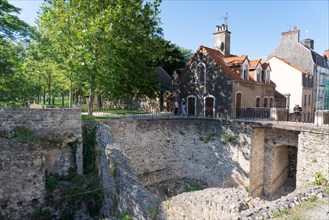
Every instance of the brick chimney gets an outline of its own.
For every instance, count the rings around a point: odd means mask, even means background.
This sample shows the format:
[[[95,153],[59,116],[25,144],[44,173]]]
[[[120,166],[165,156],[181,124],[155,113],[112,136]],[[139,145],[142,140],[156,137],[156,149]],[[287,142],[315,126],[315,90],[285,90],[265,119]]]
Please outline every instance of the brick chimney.
[[[314,41],[315,40],[311,39],[307,38],[309,39],[305,39],[301,41],[302,44],[307,47],[313,50],[314,48]]]
[[[299,40],[300,30],[299,30],[295,28],[294,30],[286,32],[281,33],[281,42],[284,41],[295,41],[299,42]]]

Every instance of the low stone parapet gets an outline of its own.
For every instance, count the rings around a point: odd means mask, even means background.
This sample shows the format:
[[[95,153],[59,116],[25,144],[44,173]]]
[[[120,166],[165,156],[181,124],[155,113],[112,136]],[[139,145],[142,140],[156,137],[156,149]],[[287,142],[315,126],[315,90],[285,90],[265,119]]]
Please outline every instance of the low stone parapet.
[[[315,114],[315,118],[314,123],[317,125],[329,124],[329,110],[319,110],[321,111],[316,111]]]

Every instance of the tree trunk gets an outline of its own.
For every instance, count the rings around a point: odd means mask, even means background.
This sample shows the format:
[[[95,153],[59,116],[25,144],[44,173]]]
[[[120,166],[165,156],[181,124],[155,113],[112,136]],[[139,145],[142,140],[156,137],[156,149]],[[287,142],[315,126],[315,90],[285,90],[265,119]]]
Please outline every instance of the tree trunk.
[[[93,112],[94,96],[95,87],[94,89],[95,81],[95,76],[91,76],[91,80],[89,94],[88,112],[88,115],[92,116]]]
[[[49,77],[48,86],[48,105],[51,105],[51,82]]]
[[[62,95],[62,102],[61,106],[64,107],[65,97],[64,92]]]
[[[45,106],[46,102],[46,91],[44,89],[43,96],[43,103]]]
[[[72,79],[70,78],[69,94],[69,107],[72,108]]]
[[[102,99],[101,95],[97,95],[97,106],[98,108],[102,108]]]

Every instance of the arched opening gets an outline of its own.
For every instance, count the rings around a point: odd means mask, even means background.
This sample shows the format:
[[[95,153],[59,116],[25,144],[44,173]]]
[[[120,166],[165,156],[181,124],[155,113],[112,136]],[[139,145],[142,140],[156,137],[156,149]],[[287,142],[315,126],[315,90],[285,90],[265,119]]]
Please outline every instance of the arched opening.
[[[188,110],[187,114],[190,116],[194,116],[196,113],[196,97],[194,96],[188,96],[187,99],[187,112]]]
[[[236,118],[239,118],[241,116],[241,112],[242,96],[242,92],[241,94],[240,92],[236,94]]]
[[[296,187],[296,182],[297,160],[297,147],[293,146],[280,145],[275,147],[272,151],[271,175],[270,178],[270,195],[272,201],[286,195],[294,191]]]
[[[213,96],[209,95],[210,96],[206,96],[204,100],[205,104],[205,112],[204,112],[206,117],[214,117],[214,112],[215,100]]]
[[[257,97],[256,100],[256,107],[259,108],[260,106],[260,97]]]

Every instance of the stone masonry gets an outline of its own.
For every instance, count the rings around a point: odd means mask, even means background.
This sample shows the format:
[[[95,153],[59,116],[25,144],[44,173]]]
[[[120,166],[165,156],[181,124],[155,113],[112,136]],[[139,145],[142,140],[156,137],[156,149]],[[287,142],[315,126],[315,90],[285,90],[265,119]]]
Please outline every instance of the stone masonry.
[[[112,134],[116,141],[126,154],[143,183],[147,186],[152,186],[170,180],[186,178],[200,180],[206,182],[209,187],[246,187],[248,182],[249,174],[249,163],[250,141],[251,127],[247,124],[239,122],[235,123],[230,121],[223,120],[191,119],[181,118],[176,120],[160,119],[149,119],[110,121],[104,121],[110,128]]]
[[[66,175],[72,169],[76,169],[77,173],[82,173],[82,142],[80,110],[74,109],[39,109],[17,108],[9,108],[7,109],[0,109],[0,218],[13,219],[20,219],[27,218],[39,205],[43,203],[45,194],[45,177],[46,173],[54,173],[60,175]],[[15,137],[15,129],[19,127],[24,127],[30,130],[40,139],[45,138],[48,140],[56,138],[61,141],[47,142],[47,146],[37,142],[36,143],[22,140],[18,141]],[[72,149],[73,144],[76,148],[76,155],[72,154]]]
[[[129,159],[139,178],[146,186],[153,186],[171,179],[190,178],[206,181],[211,188],[200,191],[180,194],[162,202],[161,211],[158,215],[158,219],[264,219],[272,217],[274,212],[280,212],[287,208],[292,208],[315,194],[322,199],[324,189],[320,187],[307,187],[314,179],[314,171],[320,171],[328,180],[327,153],[328,129],[313,127],[307,129],[303,126],[291,127],[287,126],[281,127],[274,124],[262,124],[250,122],[208,119],[184,118],[175,118],[173,119],[148,119],[112,121],[101,121],[109,126],[109,131],[117,143],[116,148]],[[290,194],[270,202],[254,196],[256,192],[259,196],[266,195],[270,197],[284,184],[289,175],[294,175],[298,182],[298,188]],[[304,163],[307,158],[312,158],[312,164]],[[313,152],[312,148],[316,149],[319,153]]]

